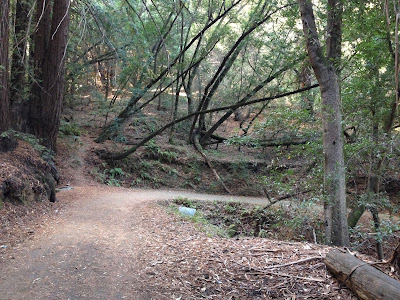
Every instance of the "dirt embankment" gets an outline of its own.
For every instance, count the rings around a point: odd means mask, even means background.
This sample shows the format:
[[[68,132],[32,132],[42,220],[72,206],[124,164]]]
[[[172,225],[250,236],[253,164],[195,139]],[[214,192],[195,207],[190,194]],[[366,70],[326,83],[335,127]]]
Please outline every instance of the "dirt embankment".
[[[9,202],[17,204],[28,204],[34,201],[40,201],[44,199],[48,199],[53,202],[55,201],[55,186],[56,182],[53,175],[55,170],[51,162],[46,162],[41,156],[38,151],[33,148],[28,142],[14,138],[2,137],[0,141],[0,208],[3,202]]]

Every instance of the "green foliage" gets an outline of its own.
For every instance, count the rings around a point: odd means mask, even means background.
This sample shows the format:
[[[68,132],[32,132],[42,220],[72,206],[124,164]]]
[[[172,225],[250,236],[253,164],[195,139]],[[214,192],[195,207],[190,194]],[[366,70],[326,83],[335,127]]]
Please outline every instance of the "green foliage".
[[[168,150],[164,150],[158,145],[153,141],[151,141],[146,144],[145,149],[145,157],[147,157],[151,159],[155,159],[160,161],[161,162],[166,162],[171,163],[177,160],[178,156],[176,152]]]
[[[135,127],[133,128],[139,127],[143,127],[147,129],[149,133],[153,133],[155,130],[159,128],[159,123],[157,118],[150,116],[143,115],[139,113],[138,113],[135,119],[132,120],[131,126]]]
[[[40,140],[33,135],[13,130],[9,130],[0,134],[0,137],[12,137],[28,142],[33,148],[36,151],[40,154],[43,159],[48,160],[53,160],[53,152],[44,146],[40,144]]]
[[[92,169],[91,174],[95,176],[102,182],[108,185],[120,187],[122,184],[123,178],[126,174],[122,169],[117,167],[109,169],[110,168],[106,168],[107,165],[108,164],[104,163],[102,164],[103,170],[101,171],[100,172],[98,168]]]
[[[294,239],[301,241],[307,240],[312,242],[315,237],[317,242],[324,242],[323,238],[324,234],[323,229],[323,221],[320,215],[316,212],[312,206],[316,203],[312,201],[306,201],[301,205],[297,207],[293,208],[293,210],[289,212],[286,208],[281,208],[276,211],[276,215],[278,222],[273,226],[276,227],[283,226],[292,234]]]
[[[180,39],[189,41],[219,14],[222,1],[185,1],[183,10],[173,1],[113,1],[106,1],[75,4],[72,14],[68,72],[72,81],[82,93],[89,84],[97,86],[91,93],[85,92],[96,108],[93,113],[103,117],[108,114],[108,121],[122,110],[129,100],[142,95],[138,101],[129,104],[135,114],[130,116],[132,128],[140,127],[145,132],[153,132],[161,126],[160,121],[169,121],[174,105],[174,88],[168,88],[162,95],[162,110],[155,117],[142,108],[158,88],[156,84],[150,89],[145,88],[151,80],[158,77],[161,72],[166,71],[160,82],[164,88],[175,79],[177,74],[204,55],[205,59],[200,61],[193,87],[194,107],[196,107],[205,87],[214,74],[241,34],[268,12],[274,11],[283,1],[248,1],[235,8],[225,17],[201,34],[201,39],[188,48],[180,62],[172,65],[182,47]],[[388,39],[394,32],[388,31],[381,2],[344,1],[343,56],[341,68],[343,115],[343,128],[351,137],[346,137],[345,156],[348,181],[354,182],[363,177],[377,176],[382,179],[386,170],[398,172],[398,145],[394,142],[399,134],[386,132],[386,125],[394,97],[394,65]],[[321,108],[318,89],[306,93],[252,106],[254,115],[264,104],[268,105],[253,124],[243,123],[242,131],[227,140],[225,144],[263,148],[262,158],[270,161],[270,170],[260,180],[273,197],[292,193],[301,186],[321,191],[323,182],[323,154],[321,124]],[[270,20],[242,41],[239,46],[240,52],[225,76],[221,76],[208,108],[236,103],[272,74],[286,66],[290,66],[289,70],[279,75],[254,95],[252,99],[266,97],[293,90],[305,84],[299,77],[303,67],[309,65],[308,59],[304,60],[304,41],[298,25],[298,6],[290,5],[271,16]],[[151,162],[141,161],[134,167],[132,162],[120,167],[127,173],[136,173],[131,185],[135,186],[148,182],[161,185],[165,180],[158,172],[176,180],[181,175],[178,170],[165,164],[171,164],[178,159],[178,153],[161,147],[153,141],[145,146],[144,156],[156,161]],[[94,80],[93,66],[115,67],[114,89],[121,88],[121,93],[114,105],[99,92],[99,80]],[[369,207],[387,209],[390,205],[385,195],[372,195],[357,187],[355,201]],[[185,179],[182,184],[193,187],[202,183],[202,165],[193,160],[183,168]],[[239,177],[246,181],[251,175],[245,163],[239,162],[231,165],[224,179],[235,179]],[[326,1],[314,3],[318,30],[326,27]],[[111,169],[99,171],[105,182],[116,186],[125,175]],[[73,124],[62,123],[60,129],[62,135],[81,135],[81,129]],[[270,143],[283,144],[294,140],[307,140],[306,144],[295,146],[283,146],[264,149]],[[179,98],[178,116],[187,109],[187,100],[183,96]],[[123,128],[123,120],[116,119],[112,124],[112,132]],[[293,218],[288,226],[295,228],[302,226],[302,219]],[[305,97],[314,103],[314,114],[305,108]],[[187,133],[187,122],[174,127],[181,133]],[[219,117],[217,113],[207,119],[206,129]],[[288,165],[295,159],[304,166],[295,169]],[[117,142],[126,142],[126,137],[119,135],[112,139]],[[207,188],[217,190],[219,184],[213,181]],[[262,228],[259,235],[265,235],[268,230]],[[217,151],[208,151],[219,159]],[[311,74],[310,83],[317,81]],[[224,2],[225,9],[232,2]],[[96,62],[97,57],[105,60]]]
[[[296,109],[292,107],[288,107],[282,106],[266,112],[264,120],[255,122],[254,128],[249,135],[236,135],[228,139],[225,143],[229,145],[249,146],[256,147],[262,147],[266,144],[273,142],[277,144],[295,141],[299,139],[308,139],[311,143],[316,139],[318,135],[316,131],[315,122],[307,109]]]
[[[195,201],[186,197],[180,196],[179,196],[172,201],[175,203],[175,204],[185,206],[191,208],[198,208],[198,206]]]
[[[365,246],[365,244],[369,244],[371,240],[375,243],[376,241],[381,243],[386,241],[390,238],[395,237],[395,233],[400,232],[400,222],[394,220],[391,218],[386,220],[381,221],[378,231],[375,231],[373,222],[368,226],[371,228],[366,228],[365,225],[358,225],[353,228],[354,229],[350,229],[350,235],[352,239],[352,246],[355,250]],[[374,230],[375,232],[370,233]]]
[[[395,233],[400,231],[400,222],[396,222],[390,219],[388,220],[383,220],[380,225],[379,228],[378,232],[376,234],[376,239],[378,242],[382,242],[388,238],[393,236]]]
[[[306,201],[297,206],[290,207],[282,206],[278,208],[273,208],[263,209],[263,207],[253,206],[238,202],[220,202],[216,201],[212,202],[194,201],[184,197],[178,197],[171,202],[173,207],[178,206],[185,206],[197,209],[194,220],[196,223],[196,215],[203,224],[211,224],[224,232],[226,236],[233,237],[238,235],[251,236],[255,236],[263,238],[275,238],[302,241],[306,240],[313,243],[315,238],[318,242],[323,242],[323,223],[320,219],[318,214],[314,209],[315,201]],[[189,221],[193,217],[183,217]]]
[[[254,140],[253,136],[246,135],[244,136],[238,135],[234,135],[223,142],[228,145],[247,146],[251,146],[256,145],[256,141]]]
[[[233,213],[237,211],[238,207],[235,206],[230,203],[229,203],[225,205],[224,208],[225,212],[229,213]]]
[[[59,132],[60,136],[81,136],[82,132],[82,130],[76,123],[68,122],[62,120],[60,123]]]
[[[181,218],[187,221],[194,223],[196,227],[199,231],[204,232],[211,237],[217,236],[225,238],[229,236],[226,230],[222,228],[211,223],[208,219],[206,215],[201,212],[202,211],[197,210],[194,216],[189,216],[179,213],[178,207],[174,205],[170,205],[170,210]],[[178,197],[172,201],[177,205],[181,205],[192,208],[198,208],[194,201],[184,197]]]
[[[296,186],[296,179],[293,175],[294,173],[293,169],[282,170],[276,169],[271,169],[270,174],[266,176],[263,176],[263,181],[265,188],[273,193],[280,195],[288,194],[292,191],[294,186]]]
[[[376,209],[389,209],[391,208],[391,204],[389,200],[389,199],[385,193],[380,193],[378,194],[368,191],[364,193],[363,193],[357,197],[356,203],[363,206],[367,209],[375,208]]]
[[[228,174],[224,175],[225,180],[229,182],[230,180],[237,181],[242,181],[246,182],[250,180],[250,171],[248,166],[248,162],[240,158],[240,160],[236,162],[232,161],[229,165],[228,170]]]

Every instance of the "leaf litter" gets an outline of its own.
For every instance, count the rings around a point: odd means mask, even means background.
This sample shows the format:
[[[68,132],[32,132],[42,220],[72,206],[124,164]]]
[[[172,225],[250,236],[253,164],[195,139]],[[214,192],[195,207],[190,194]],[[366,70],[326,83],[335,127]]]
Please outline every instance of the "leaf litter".
[[[346,288],[341,286],[326,270],[323,260],[330,247],[308,243],[290,242],[253,237],[239,238],[226,238],[208,235],[204,232],[198,230],[193,223],[176,215],[162,213],[162,208],[146,204],[147,216],[154,216],[142,220],[144,226],[152,230],[143,233],[142,240],[146,255],[142,256],[143,269],[138,273],[156,299],[358,299]]]

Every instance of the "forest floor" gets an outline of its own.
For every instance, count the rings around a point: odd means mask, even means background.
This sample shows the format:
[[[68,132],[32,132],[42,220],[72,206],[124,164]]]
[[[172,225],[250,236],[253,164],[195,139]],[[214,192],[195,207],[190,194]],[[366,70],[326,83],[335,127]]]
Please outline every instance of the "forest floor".
[[[2,249],[1,254],[0,294],[2,299],[353,299],[351,292],[341,286],[328,274],[322,259],[331,248],[315,244],[287,242],[257,238],[220,238],[198,230],[194,223],[168,212],[156,201],[172,199],[180,196],[202,200],[219,199],[215,196],[162,190],[138,190],[94,185],[63,191],[58,194],[59,202],[64,204],[46,221],[30,230],[32,237],[7,249]],[[270,268],[271,265],[280,265],[295,261],[293,265]]]
[[[6,203],[0,214],[2,229],[0,233],[0,299],[191,299],[356,299],[349,290],[341,286],[326,270],[323,259],[330,247],[308,243],[288,242],[256,237],[241,237],[229,238],[210,234],[201,226],[165,207],[165,201],[175,199],[218,201],[229,203],[233,201],[245,202],[252,205],[264,205],[269,203],[265,198],[202,194],[186,191],[158,189],[148,190],[107,186],[96,181],[89,173],[91,157],[87,157],[91,143],[89,137],[83,136],[81,146],[73,149],[74,156],[60,150],[58,164],[61,168],[63,184],[70,188],[57,192],[57,203],[42,202],[24,206],[17,206]]]
[[[268,205],[268,200],[260,197],[264,192],[256,178],[262,174],[265,161],[273,161],[268,152],[260,154],[255,149],[239,150],[222,146],[218,151],[208,152],[229,184],[234,193],[248,196],[221,195],[221,188],[200,158],[179,145],[169,146],[164,136],[156,142],[161,146],[158,157],[148,157],[148,149],[141,150],[132,159],[132,165],[141,167],[105,165],[95,154],[100,149],[114,149],[111,142],[100,146],[92,141],[98,134],[94,129],[100,120],[87,109],[72,111],[69,119],[85,130],[77,136],[64,136],[59,145],[57,164],[62,176],[60,186],[68,188],[57,193],[57,203],[42,202],[24,206],[17,206],[6,203],[0,213],[1,230],[0,235],[0,299],[9,299],[356,299],[349,290],[339,285],[326,269],[323,260],[330,247],[308,242],[292,242],[275,239],[240,235],[232,238],[209,233],[204,226],[178,214],[170,202],[175,199],[206,200],[210,203],[231,203],[235,201],[252,205]],[[301,168],[303,162],[287,159],[275,162],[278,167],[289,165],[294,168]],[[144,134],[142,127],[127,134],[128,144]],[[133,175],[115,173],[119,167],[133,171]],[[172,153],[174,162],[163,160],[163,155]],[[82,123],[93,117],[93,122],[87,126]]]

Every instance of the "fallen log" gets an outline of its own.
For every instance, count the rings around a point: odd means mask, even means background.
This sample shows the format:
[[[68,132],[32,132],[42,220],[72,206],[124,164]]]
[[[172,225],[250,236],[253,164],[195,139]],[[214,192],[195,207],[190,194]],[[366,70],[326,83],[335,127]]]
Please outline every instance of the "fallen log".
[[[345,283],[347,287],[353,291],[360,299],[366,299],[371,300],[375,299],[388,300],[396,300],[400,299],[400,282],[394,279],[367,263],[362,261],[349,253],[335,249],[328,253],[324,261],[328,269],[340,282]]]

